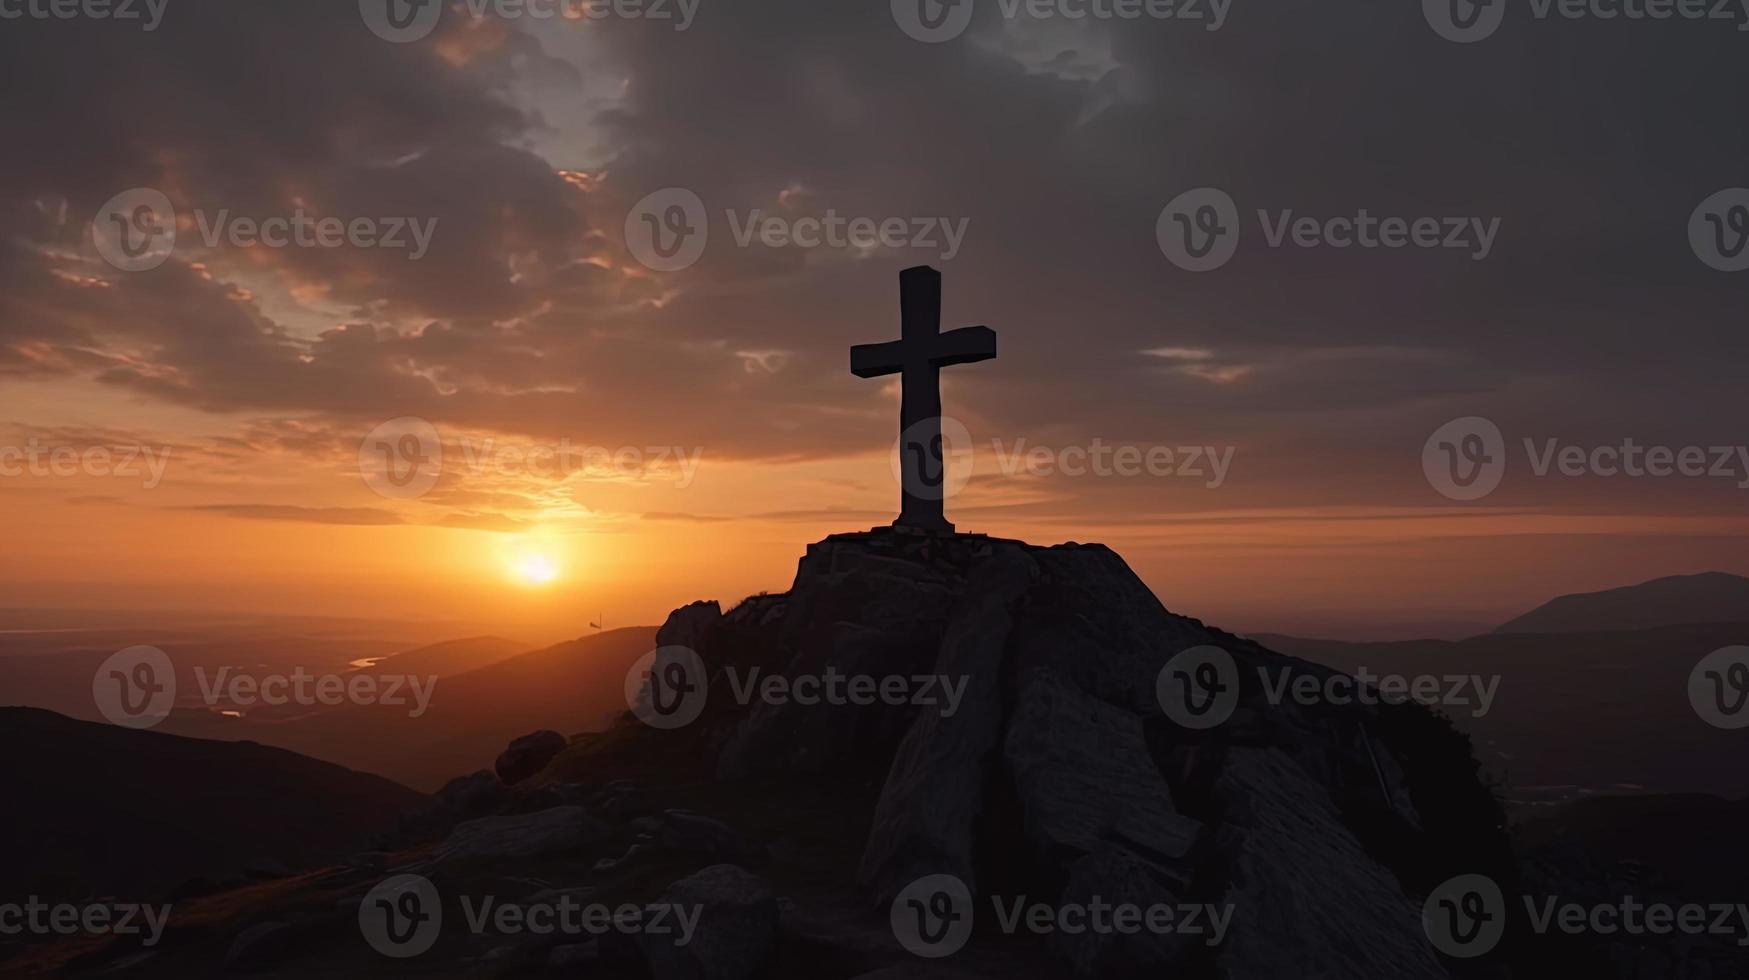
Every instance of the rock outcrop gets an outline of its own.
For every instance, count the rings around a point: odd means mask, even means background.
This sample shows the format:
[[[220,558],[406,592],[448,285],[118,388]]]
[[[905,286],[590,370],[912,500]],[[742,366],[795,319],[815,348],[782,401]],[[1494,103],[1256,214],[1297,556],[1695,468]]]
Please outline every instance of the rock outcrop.
[[[495,772],[504,785],[513,785],[538,773],[566,747],[568,741],[562,734],[549,730],[541,730],[513,740],[495,762]]]
[[[856,877],[877,908],[924,875],[951,875],[966,884],[982,913],[996,896],[1021,895],[1055,905],[1095,902],[1232,905],[1231,931],[1216,948],[1194,936],[1055,931],[1045,945],[1077,976],[1155,974],[1199,964],[1234,979],[1299,974],[1311,961],[1347,977],[1440,977],[1447,973],[1420,928],[1424,889],[1464,869],[1462,855],[1506,845],[1472,766],[1405,777],[1412,759],[1426,768],[1429,753],[1390,712],[1425,712],[1415,706],[1309,705],[1268,698],[1268,679],[1332,673],[1168,611],[1114,552],[1100,545],[1039,546],[969,535],[925,535],[881,530],[833,537],[810,547],[788,594],[755,597],[724,614],[712,603],[678,609],[658,641],[695,650],[708,673],[707,705],[685,732],[640,732],[651,740],[690,739],[720,780],[868,773],[882,785]],[[1163,709],[1158,685],[1167,662],[1182,651],[1210,645],[1225,651],[1237,666],[1232,719],[1204,731],[1179,724]],[[901,679],[907,699],[875,697],[860,703],[794,696],[831,673],[846,678]],[[1463,796],[1481,819],[1475,826],[1425,825],[1415,797],[1430,782]],[[1440,834],[1467,834],[1465,848],[1444,848]]]

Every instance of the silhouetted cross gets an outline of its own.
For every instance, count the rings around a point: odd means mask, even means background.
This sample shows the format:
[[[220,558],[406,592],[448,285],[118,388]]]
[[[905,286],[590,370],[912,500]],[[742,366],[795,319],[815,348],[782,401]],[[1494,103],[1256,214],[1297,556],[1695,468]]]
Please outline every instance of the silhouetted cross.
[[[901,373],[900,447],[902,475],[901,513],[894,525],[940,531],[953,531],[953,525],[945,520],[943,505],[946,472],[941,433],[940,368],[996,358],[996,332],[982,325],[940,333],[941,274],[927,265],[905,269],[901,274],[901,340],[851,347],[851,372],[865,378]]]

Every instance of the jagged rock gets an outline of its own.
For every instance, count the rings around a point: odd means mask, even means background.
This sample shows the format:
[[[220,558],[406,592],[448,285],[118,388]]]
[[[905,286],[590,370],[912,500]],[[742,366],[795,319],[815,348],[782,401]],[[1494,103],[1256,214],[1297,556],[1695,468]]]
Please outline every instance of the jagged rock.
[[[574,973],[587,971],[594,967],[601,959],[600,943],[594,939],[584,943],[561,945],[553,948],[548,957],[547,964],[549,969]]]
[[[681,646],[696,650],[708,645],[708,639],[721,621],[722,615],[720,604],[714,600],[694,602],[673,611],[656,635],[656,646]]]
[[[446,832],[462,821],[496,813],[509,797],[509,791],[491,770],[480,770],[471,774],[450,780],[423,806],[405,815],[402,820],[403,829],[415,832]]]
[[[823,677],[830,670],[844,675],[907,676],[933,672],[942,635],[957,592],[964,588],[964,568],[923,564],[833,537],[810,547],[801,563],[781,621],[773,625],[769,652],[784,658],[761,665],[763,675]],[[773,771],[803,774],[833,771],[848,765],[890,764],[892,750],[917,715],[912,706],[803,704],[793,699],[778,705],[757,700],[718,742],[718,776],[730,779]],[[719,697],[719,688],[713,685],[711,698]]]
[[[223,961],[224,969],[229,972],[248,973],[270,968],[284,961],[296,948],[296,934],[290,925],[283,921],[265,921],[251,926],[239,933],[229,946]]]
[[[1048,944],[1080,977],[1118,977],[1166,975],[1188,955],[1188,948],[1205,940],[1203,936],[1175,932],[1123,931],[1098,932],[1090,929],[1078,932],[1059,930],[1049,934]],[[1156,905],[1180,905],[1185,895],[1185,882],[1118,844],[1105,844],[1072,863],[1068,883],[1056,902],[1057,906],[1130,905],[1144,909]]]
[[[345,859],[343,863],[346,867],[365,872],[379,872],[388,866],[389,855],[380,851],[367,851],[352,855]]]
[[[764,880],[733,864],[713,865],[670,885],[657,902],[701,910],[696,932],[685,945],[676,944],[675,937],[641,933],[638,940],[654,980],[744,980],[761,975],[774,950],[779,920],[778,902]]]
[[[1126,838],[1158,860],[1178,867],[1175,878],[1188,877],[1182,867],[1201,830],[1200,823],[1176,812],[1167,783],[1149,756],[1140,717],[1074,689],[1053,670],[1039,668],[1023,674],[1004,752],[1022,805],[1026,837],[1044,856],[1090,854],[1112,837]]]
[[[494,768],[499,779],[507,786],[517,783],[538,773],[569,744],[567,738],[556,731],[542,730],[515,739],[497,759]]]
[[[1238,748],[1228,754],[1214,794],[1226,817],[1218,843],[1229,868],[1230,883],[1223,900],[1234,908],[1232,927],[1219,959],[1224,975],[1232,980],[1255,980],[1302,975],[1307,964],[1315,964],[1329,976],[1436,979],[1446,977],[1421,927],[1419,902],[1404,894],[1394,877],[1370,858],[1361,842],[1344,826],[1328,794],[1285,754],[1276,750]]]
[[[589,803],[590,808],[604,819],[617,822],[628,821],[651,811],[652,807],[643,788],[629,780],[615,780],[591,797]]]
[[[611,874],[629,866],[646,854],[650,853],[652,849],[648,843],[636,843],[630,846],[619,858],[604,858],[597,860],[592,869],[595,874]]]
[[[546,854],[578,850],[606,839],[611,833],[611,828],[593,817],[582,806],[567,806],[525,815],[480,818],[459,824],[433,854],[434,867],[466,862],[529,858]]]
[[[755,856],[758,849],[738,831],[721,821],[684,810],[671,809],[664,812],[658,833],[660,842],[671,849],[699,854],[720,859],[737,859]]]
[[[920,712],[899,746],[879,802],[860,864],[858,880],[886,902],[909,882],[929,873],[949,873],[976,887],[972,835],[982,806],[985,775],[1002,738],[1001,668],[1016,601],[1037,578],[1037,564],[1020,548],[1004,545],[974,568],[966,599],[954,610],[945,630],[934,672],[967,678],[963,700],[952,717],[933,711]]]
[[[1179,935],[1055,937],[1043,944],[1076,973],[1213,975],[1219,969],[1235,980],[1312,970],[1364,980],[1442,975],[1420,930],[1418,905],[1398,881],[1436,882],[1505,853],[1495,804],[1466,753],[1447,752],[1449,725],[1384,723],[1381,710],[1365,705],[1306,705],[1271,701],[1260,673],[1327,677],[1331,672],[1169,612],[1113,551],[1100,545],[1034,546],[982,537],[879,531],[831,537],[808,548],[788,594],[756,597],[724,615],[711,604],[678,610],[663,630],[664,640],[688,639],[711,673],[708,707],[687,731],[622,731],[627,759],[647,758],[638,741],[674,738],[672,757],[711,754],[719,781],[757,777],[800,785],[819,777],[880,788],[857,874],[877,909],[916,878],[939,873],[960,877],[979,903],[1020,893],[1047,904],[1089,900],[1240,906],[1219,949]],[[884,678],[963,673],[968,683],[954,715],[914,705],[739,703],[723,680],[731,668],[794,679],[833,671]],[[1191,731],[1162,709],[1156,683],[1171,657],[1200,646],[1220,646],[1237,666],[1235,711],[1224,725]]]
[[[512,788],[511,796],[500,809],[500,813],[511,814],[535,812],[560,806],[587,803],[593,795],[593,788],[584,784],[568,783],[547,783],[536,786],[524,784]]]

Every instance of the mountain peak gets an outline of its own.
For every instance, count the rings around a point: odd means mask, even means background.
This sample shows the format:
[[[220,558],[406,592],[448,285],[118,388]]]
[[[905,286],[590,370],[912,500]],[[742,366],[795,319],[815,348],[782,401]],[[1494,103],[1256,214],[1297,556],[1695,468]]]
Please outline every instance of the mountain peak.
[[[1066,904],[1102,898],[1168,901],[1217,896],[1237,910],[1219,968],[1228,976],[1282,976],[1311,961],[1342,975],[1440,976],[1404,882],[1425,883],[1508,858],[1494,801],[1476,779],[1467,741],[1418,705],[1307,704],[1267,696],[1275,679],[1323,681],[1333,673],[1168,611],[1116,552],[1098,543],[1043,546],[977,535],[878,529],[829,537],[808,547],[789,592],[751,598],[725,613],[712,601],[683,606],[663,625],[632,717],[559,764],[566,778],[595,783],[630,759],[648,776],[657,761],[682,778],[723,786],[869,787],[869,797],[828,791],[834,824],[855,834],[841,887],[885,905],[945,876],[979,899],[1020,893]],[[1174,972],[1204,953],[1154,937],[1098,937],[1054,935],[1049,950],[1080,975]],[[1293,895],[1340,892],[1343,903],[1320,903],[1288,942],[1266,911]],[[843,691],[870,695],[853,703],[820,694],[835,675]]]
[[[1601,591],[1560,596],[1496,628],[1495,633],[1590,632],[1644,629],[1707,622],[1749,622],[1749,578],[1716,571],[1668,576],[1633,585]]]

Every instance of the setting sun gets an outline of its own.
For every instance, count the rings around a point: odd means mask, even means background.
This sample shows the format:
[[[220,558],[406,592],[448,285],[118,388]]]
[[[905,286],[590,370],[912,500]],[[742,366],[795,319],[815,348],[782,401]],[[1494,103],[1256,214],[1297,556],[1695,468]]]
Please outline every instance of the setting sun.
[[[520,582],[527,585],[543,585],[551,583],[558,578],[560,571],[559,563],[550,556],[542,554],[527,554],[518,558],[512,566],[513,576]]]

